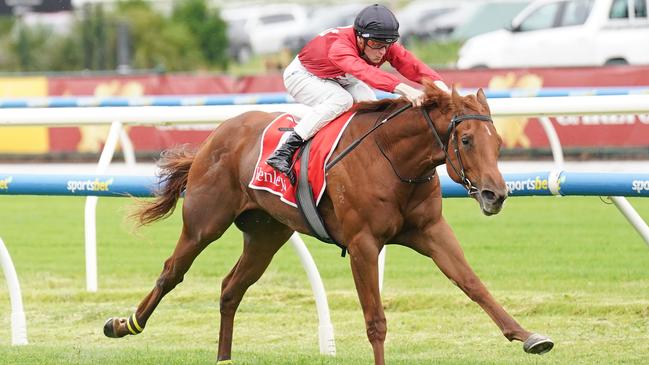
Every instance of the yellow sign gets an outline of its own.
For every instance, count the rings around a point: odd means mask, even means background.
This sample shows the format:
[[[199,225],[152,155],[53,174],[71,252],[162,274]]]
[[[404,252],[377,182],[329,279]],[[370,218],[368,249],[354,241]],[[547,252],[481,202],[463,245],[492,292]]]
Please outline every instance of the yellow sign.
[[[49,149],[49,143],[48,128],[44,126],[36,126],[34,127],[4,127],[0,128],[0,153],[22,153],[26,154],[47,153]],[[48,83],[46,77],[2,77],[0,80],[0,97],[7,98],[42,97],[46,96],[48,92]]]
[[[529,148],[531,144],[529,139],[525,133],[525,129],[529,119],[525,117],[499,117],[494,119],[494,124],[503,140],[505,148],[521,147],[525,148]],[[527,74],[518,78],[511,72],[501,76],[494,76],[489,83],[489,88],[493,90],[502,90],[512,88],[521,88],[538,89],[542,87],[543,81],[539,76],[532,74]]]
[[[0,97],[5,98],[42,97],[48,95],[48,83],[47,78],[43,77],[0,77]]]
[[[138,97],[144,95],[144,87],[139,82],[131,81],[124,83],[116,80],[112,80],[107,82],[101,83],[95,88],[94,95],[97,97],[122,96],[127,97]],[[108,135],[109,126],[96,126],[82,126],[79,128],[81,137],[77,147],[77,152],[86,152],[95,153],[100,152]],[[130,127],[124,126],[123,128],[126,130]]]
[[[4,127],[0,128],[0,153],[19,154],[24,154],[49,153],[49,136],[48,129],[45,127],[35,126],[37,127]]]

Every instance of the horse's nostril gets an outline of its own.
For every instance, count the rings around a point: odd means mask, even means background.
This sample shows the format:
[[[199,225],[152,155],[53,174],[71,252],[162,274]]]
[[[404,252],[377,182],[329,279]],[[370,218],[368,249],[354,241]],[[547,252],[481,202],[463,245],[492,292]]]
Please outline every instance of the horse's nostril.
[[[484,201],[489,202],[493,202],[497,199],[497,195],[492,191],[488,190],[482,190],[481,193],[480,193],[483,200]]]

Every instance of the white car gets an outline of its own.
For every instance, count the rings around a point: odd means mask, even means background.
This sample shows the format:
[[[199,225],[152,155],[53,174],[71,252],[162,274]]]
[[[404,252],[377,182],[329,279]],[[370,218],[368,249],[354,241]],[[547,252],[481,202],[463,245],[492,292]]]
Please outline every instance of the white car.
[[[308,20],[307,14],[307,10],[304,6],[297,4],[271,4],[273,5],[256,6],[240,8],[226,8],[221,11],[221,15],[226,22],[233,28],[238,28],[229,35],[231,40],[237,38],[234,36],[242,37],[236,32],[244,32],[248,39],[253,54],[266,54],[278,52],[283,48],[285,38],[294,33],[296,29],[301,29]],[[234,27],[235,23],[240,26]]]
[[[293,29],[291,33],[284,38],[284,46],[294,53],[298,52],[311,40],[320,33],[330,28],[353,25],[356,15],[368,4],[360,3],[346,3],[338,5],[332,5],[315,8],[310,12],[308,21],[304,23],[302,27]]]
[[[487,33],[470,38],[460,50],[457,67],[462,69],[475,68],[541,67],[574,66],[596,66],[616,64],[649,64],[649,22],[647,14],[648,0],[539,0],[530,4],[515,17],[510,28]]]
[[[450,13],[460,8],[463,2],[458,0],[440,0],[436,1],[424,0],[414,0],[395,14],[400,24],[400,41],[404,44],[408,44],[414,39],[424,39],[436,37],[436,21],[442,16]]]

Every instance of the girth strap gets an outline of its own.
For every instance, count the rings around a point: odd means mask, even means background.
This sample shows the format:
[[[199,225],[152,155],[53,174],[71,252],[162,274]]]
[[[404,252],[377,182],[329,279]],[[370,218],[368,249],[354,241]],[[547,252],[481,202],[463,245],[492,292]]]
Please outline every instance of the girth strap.
[[[316,207],[316,203],[313,197],[313,192],[308,180],[308,165],[311,143],[311,139],[302,147],[302,153],[300,157],[300,173],[298,178],[296,198],[298,209],[305,220],[312,234],[321,241],[337,245],[342,249],[341,256],[345,258],[346,252],[346,247],[333,239],[326,229],[324,222]]]

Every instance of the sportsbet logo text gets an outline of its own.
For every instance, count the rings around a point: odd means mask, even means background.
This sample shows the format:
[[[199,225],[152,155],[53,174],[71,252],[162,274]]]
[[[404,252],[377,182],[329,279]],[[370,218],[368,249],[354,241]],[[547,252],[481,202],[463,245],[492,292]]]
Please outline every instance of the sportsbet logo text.
[[[642,191],[649,191],[649,180],[636,180],[632,181],[632,190],[636,191],[639,195]]]
[[[67,183],[67,190],[73,193],[77,191],[109,191],[110,187],[114,180],[113,178],[109,179],[110,180],[100,181],[99,179],[91,180],[69,180]]]
[[[12,176],[9,176],[3,179],[0,179],[0,190],[8,190],[9,188],[9,184],[12,182],[13,178]]]
[[[548,190],[548,180],[537,176],[535,179],[529,178],[525,180],[520,180],[506,181],[506,184],[509,195],[514,191],[519,191],[542,190]]]

